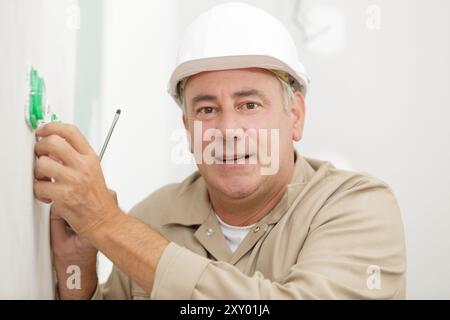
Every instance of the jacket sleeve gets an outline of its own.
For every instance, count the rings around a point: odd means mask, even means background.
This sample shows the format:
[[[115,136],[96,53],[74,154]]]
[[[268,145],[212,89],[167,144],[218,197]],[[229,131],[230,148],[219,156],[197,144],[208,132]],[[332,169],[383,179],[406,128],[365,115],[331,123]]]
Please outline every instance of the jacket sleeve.
[[[225,262],[208,260],[172,242],[168,246],[162,256],[157,268],[154,286],[151,295],[151,299],[384,299],[403,299],[405,294],[405,253],[403,231],[399,208],[391,191],[385,184],[368,180],[329,198],[313,219],[309,233],[299,254],[296,264],[292,266],[286,276],[275,281],[266,278],[259,270],[249,277],[234,266]]]

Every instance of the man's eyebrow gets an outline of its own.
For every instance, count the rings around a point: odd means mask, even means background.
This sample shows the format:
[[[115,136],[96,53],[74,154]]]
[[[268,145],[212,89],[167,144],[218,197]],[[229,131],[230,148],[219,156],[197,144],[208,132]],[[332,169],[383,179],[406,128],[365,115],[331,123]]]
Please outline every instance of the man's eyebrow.
[[[192,105],[194,105],[200,102],[207,101],[216,101],[217,99],[217,97],[213,95],[203,94],[202,94],[195,96],[191,101]]]
[[[264,100],[266,100],[267,99],[263,92],[260,91],[255,89],[246,89],[244,90],[240,90],[236,92],[233,93],[232,97],[235,98],[241,98],[253,96],[256,96]],[[205,102],[213,101],[217,101],[217,96],[208,94],[202,94],[195,96],[191,101],[192,105],[196,105],[197,103],[207,101]]]
[[[264,100],[266,100],[267,99],[263,92],[260,91],[255,89],[250,89],[246,90],[241,90],[234,93],[233,94],[233,98],[242,98],[252,96],[256,96]]]

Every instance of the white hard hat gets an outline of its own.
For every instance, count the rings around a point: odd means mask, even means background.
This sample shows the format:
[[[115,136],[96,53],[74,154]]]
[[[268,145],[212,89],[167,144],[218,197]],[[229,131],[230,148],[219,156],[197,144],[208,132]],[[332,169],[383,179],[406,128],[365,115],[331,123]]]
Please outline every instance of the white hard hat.
[[[305,96],[309,80],[305,73],[303,65],[299,62],[297,48],[290,34],[280,21],[263,10],[244,3],[231,2],[216,6],[199,16],[187,29],[179,48],[176,66],[171,76],[168,86],[168,91],[180,107],[182,102],[179,96],[179,84],[181,80],[198,73],[207,71],[235,69],[256,67],[288,73],[290,83]]]

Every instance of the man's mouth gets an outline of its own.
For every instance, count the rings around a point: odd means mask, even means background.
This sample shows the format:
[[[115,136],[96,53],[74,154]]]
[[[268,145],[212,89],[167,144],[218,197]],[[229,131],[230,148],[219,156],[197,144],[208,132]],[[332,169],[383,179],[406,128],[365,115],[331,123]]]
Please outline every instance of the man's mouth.
[[[253,156],[248,154],[247,154],[244,154],[240,155],[234,155],[219,157],[214,158],[216,159],[218,163],[225,163],[223,164],[230,163],[244,163]]]

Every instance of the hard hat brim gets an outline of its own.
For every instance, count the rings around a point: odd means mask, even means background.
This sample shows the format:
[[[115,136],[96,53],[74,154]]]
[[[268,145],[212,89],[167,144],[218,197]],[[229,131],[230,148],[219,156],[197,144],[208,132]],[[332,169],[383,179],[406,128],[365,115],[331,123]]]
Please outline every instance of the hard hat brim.
[[[272,69],[287,72],[298,84],[303,97],[306,97],[307,88],[310,81],[304,72],[302,67],[299,63],[297,70],[295,70],[275,57],[263,55],[241,55],[239,56],[232,56],[214,57],[190,60],[179,65],[177,67],[173,72],[169,81],[168,88],[168,92],[179,106],[182,107],[182,102],[178,94],[178,83],[185,78],[202,72],[237,69],[252,68]]]

